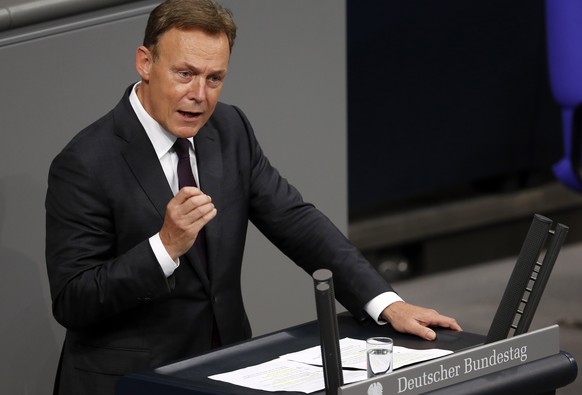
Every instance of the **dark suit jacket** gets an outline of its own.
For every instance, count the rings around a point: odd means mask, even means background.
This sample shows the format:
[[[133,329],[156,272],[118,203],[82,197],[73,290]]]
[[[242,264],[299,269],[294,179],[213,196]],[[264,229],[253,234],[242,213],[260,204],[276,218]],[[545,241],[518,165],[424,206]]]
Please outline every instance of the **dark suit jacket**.
[[[112,111],[77,135],[54,160],[50,168],[46,205],[46,257],[55,317],[67,330],[58,384],[60,394],[111,394],[119,375],[157,366],[210,349],[212,319],[214,315],[224,345],[250,338],[251,331],[242,300],[240,283],[241,265],[248,221],[252,221],[265,236],[309,274],[320,267],[333,270],[336,294],[340,302],[356,316],[363,317],[363,304],[390,288],[333,224],[310,204],[304,202],[297,190],[282,178],[264,155],[244,114],[235,107],[219,103],[212,117],[194,139],[202,189],[212,197],[219,215],[206,226],[209,272],[189,252],[170,279],[164,275],[147,240],[162,227],[166,205],[173,196],[151,143],[129,103],[129,88],[120,102]]]

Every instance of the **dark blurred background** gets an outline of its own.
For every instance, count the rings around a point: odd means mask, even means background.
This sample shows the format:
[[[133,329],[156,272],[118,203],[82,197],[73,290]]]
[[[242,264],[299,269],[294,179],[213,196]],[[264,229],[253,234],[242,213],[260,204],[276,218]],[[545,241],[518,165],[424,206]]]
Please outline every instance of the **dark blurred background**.
[[[449,269],[517,253],[534,212],[570,223],[579,221],[579,198],[557,184],[550,168],[562,155],[560,110],[553,100],[548,74],[543,0],[443,0],[439,1],[419,0],[361,1],[347,0],[348,129],[349,207],[350,236],[387,277],[408,276]],[[580,239],[575,232],[567,238],[571,242]]]

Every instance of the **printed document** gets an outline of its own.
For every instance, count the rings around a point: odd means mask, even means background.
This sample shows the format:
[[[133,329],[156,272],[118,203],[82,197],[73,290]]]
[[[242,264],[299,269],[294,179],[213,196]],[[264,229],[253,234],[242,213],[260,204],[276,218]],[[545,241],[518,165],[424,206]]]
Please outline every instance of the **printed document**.
[[[316,346],[301,351],[283,355],[276,359],[260,364],[225,373],[218,374],[208,377],[212,379],[222,381],[250,388],[267,391],[293,391],[307,393],[319,391],[325,389],[320,346]],[[367,379],[365,341],[351,338],[340,339],[340,349],[343,372],[344,384],[360,381]],[[394,345],[393,356],[394,369],[450,354],[453,351],[440,349],[418,350]]]

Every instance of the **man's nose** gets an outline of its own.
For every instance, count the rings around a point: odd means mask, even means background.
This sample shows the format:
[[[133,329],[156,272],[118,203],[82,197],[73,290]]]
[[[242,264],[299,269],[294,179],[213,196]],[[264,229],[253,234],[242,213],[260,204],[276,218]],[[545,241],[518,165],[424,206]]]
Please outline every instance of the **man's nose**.
[[[205,79],[199,76],[192,80],[189,91],[188,96],[189,99],[197,102],[201,102],[205,100],[206,94],[206,86]]]

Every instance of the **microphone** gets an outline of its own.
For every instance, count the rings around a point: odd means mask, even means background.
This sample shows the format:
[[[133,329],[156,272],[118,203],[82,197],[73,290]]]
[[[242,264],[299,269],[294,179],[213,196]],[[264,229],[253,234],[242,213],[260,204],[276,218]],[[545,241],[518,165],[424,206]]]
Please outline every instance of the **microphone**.
[[[321,347],[326,393],[326,395],[337,395],[338,389],[343,383],[343,378],[341,362],[341,356],[339,344],[339,335],[337,318],[335,306],[335,297],[332,274],[331,270],[325,269],[318,269],[313,274],[317,317],[320,331]]]

